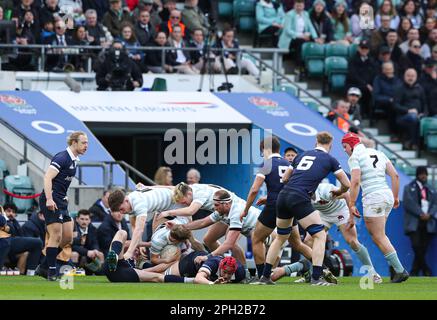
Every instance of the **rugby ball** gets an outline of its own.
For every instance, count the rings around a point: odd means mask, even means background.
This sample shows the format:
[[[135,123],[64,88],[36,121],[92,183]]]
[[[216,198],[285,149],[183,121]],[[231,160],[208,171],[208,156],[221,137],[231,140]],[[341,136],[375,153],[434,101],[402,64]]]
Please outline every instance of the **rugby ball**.
[[[178,246],[174,245],[168,245],[164,247],[160,254],[160,256],[162,259],[166,259],[174,257],[176,254],[180,253],[180,250]]]

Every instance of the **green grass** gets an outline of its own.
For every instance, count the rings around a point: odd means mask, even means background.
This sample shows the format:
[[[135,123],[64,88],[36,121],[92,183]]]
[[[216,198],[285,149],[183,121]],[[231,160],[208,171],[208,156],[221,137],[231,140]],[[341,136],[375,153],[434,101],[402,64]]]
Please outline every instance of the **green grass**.
[[[0,281],[0,300],[15,299],[35,300],[42,299],[58,299],[62,300],[79,299],[143,299],[152,300],[167,299],[202,300],[200,299],[217,300],[224,299],[231,300],[248,299],[252,300],[265,299],[291,300],[296,299],[325,299],[330,300],[355,299],[359,300],[388,299],[430,299],[437,300],[437,278],[410,278],[407,282],[399,284],[391,284],[388,279],[384,277],[384,283],[380,285],[375,285],[373,290],[362,290],[359,285],[360,277],[339,278],[340,285],[333,287],[313,287],[307,284],[299,284],[293,283],[293,278],[282,279],[276,286],[233,285],[220,285],[214,286],[186,284],[159,284],[145,283],[131,284],[109,283],[105,277],[75,277],[73,290],[62,290],[58,283],[49,282],[39,277],[15,277],[1,276]]]

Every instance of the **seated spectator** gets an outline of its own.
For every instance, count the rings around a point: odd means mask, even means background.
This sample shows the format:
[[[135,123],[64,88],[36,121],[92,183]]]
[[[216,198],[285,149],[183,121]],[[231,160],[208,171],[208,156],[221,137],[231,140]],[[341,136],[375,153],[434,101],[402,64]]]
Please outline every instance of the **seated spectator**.
[[[361,93],[360,89],[355,87],[352,87],[348,89],[347,94],[347,101],[345,102],[349,103],[349,108],[348,113],[350,117],[350,119],[355,125],[359,126],[362,120],[361,115],[361,106],[359,105],[359,101],[361,97]]]
[[[347,103],[343,100],[338,100],[333,103],[333,111],[330,111],[326,117],[329,121],[333,122],[337,127],[345,133],[349,132],[350,126],[351,125],[347,122],[350,120],[350,116],[348,112],[349,110],[349,104]]]
[[[425,16],[424,14],[425,19],[432,18],[436,19],[437,17],[437,4],[435,0],[431,1],[428,1],[428,2],[425,9]]]
[[[95,273],[96,271],[100,270],[104,260],[104,254],[99,250],[97,236],[97,230],[91,222],[90,216],[90,212],[83,209],[79,211],[75,221],[73,236],[72,253],[71,257],[72,261],[76,266],[83,267]]]
[[[359,44],[357,52],[355,56],[351,59],[349,63],[349,67],[346,80],[346,87],[356,87],[360,89],[362,93],[362,110],[363,114],[370,116],[370,106],[372,93],[373,89],[372,87],[374,79],[378,71],[378,67],[376,63],[373,58],[369,56],[369,41],[365,40],[361,40]]]
[[[223,31],[222,38],[215,44],[215,48],[224,49],[223,54],[216,50],[216,54],[221,60],[223,57],[223,63],[227,73],[235,74],[238,73],[237,58],[237,52],[230,52],[225,49],[239,49],[239,45],[237,40],[235,38],[235,33],[233,29],[227,29]],[[240,60],[240,66],[243,71],[247,71],[251,76],[258,77],[259,75],[259,70],[251,60],[241,55]]]
[[[168,186],[172,186],[173,184],[173,179],[172,172],[171,168],[163,166],[161,167],[159,167],[155,173],[154,178],[154,182],[158,185]]]
[[[40,24],[41,27],[45,24],[41,22],[40,17],[40,13],[39,8],[38,6],[34,4],[34,0],[21,0],[14,8],[12,15],[14,20],[18,21],[22,21],[24,20],[24,16],[27,11],[32,11],[34,17],[35,23]],[[15,0],[14,3],[16,3]]]
[[[390,29],[392,29],[396,30],[398,27],[400,22],[400,18],[398,14],[397,13],[396,9],[391,0],[384,0],[381,5],[380,5],[377,13],[375,19],[375,27],[378,28],[381,26],[381,17],[384,15],[388,15],[390,18]]]
[[[162,24],[162,21],[160,17],[157,9],[155,8],[153,0],[139,0],[139,3],[137,7],[133,12],[133,16],[137,17],[141,11],[145,10],[149,12],[150,16],[150,22],[155,30]]]
[[[409,30],[413,28],[413,26],[410,20],[411,19],[405,18],[407,17],[402,17],[399,25],[397,30],[398,36],[400,42],[404,42],[404,41],[408,40],[408,39],[407,35]]]
[[[405,69],[404,67],[400,67],[395,61],[393,61],[389,47],[385,45],[384,45],[380,47],[379,52],[377,63],[378,65],[378,71],[379,73],[382,69],[382,65],[387,62],[391,62],[393,64],[394,70],[396,76],[401,77],[404,73]],[[404,66],[405,64],[405,58],[403,55],[402,60]]]
[[[65,67],[71,63],[71,59],[66,53],[67,48],[56,48],[47,51],[46,68],[47,71],[62,72]],[[72,45],[72,40],[66,36],[66,26],[63,20],[58,20],[55,24],[55,35],[50,37],[45,40],[44,44],[47,44],[55,46],[65,46]]]
[[[156,50],[150,50],[148,51],[145,59],[146,65],[149,70],[154,73],[164,73],[168,70],[170,70],[170,66],[167,64],[168,60],[167,58],[168,54],[164,54],[164,61],[162,61],[162,49]],[[152,47],[158,47],[162,48],[164,47],[168,47],[167,42],[167,35],[161,31],[156,34],[154,41],[149,45]],[[164,51],[167,52],[167,50]]]
[[[40,35],[41,43],[46,43],[48,38],[50,38],[54,36],[55,34],[54,29],[55,31],[54,22],[52,21],[46,21],[41,31],[41,37]]]
[[[333,36],[333,40],[341,43],[345,45],[348,45],[353,42],[352,31],[349,19],[347,15],[347,4],[343,0],[335,1],[335,8],[332,14]]]
[[[89,209],[90,215],[91,213],[91,218],[92,222],[102,222],[106,216],[110,214],[111,213],[108,202],[108,198],[110,193],[110,190],[105,190],[103,194],[102,198],[98,199]]]
[[[98,244],[100,250],[104,255],[106,257],[110,247],[110,245],[114,236],[119,230],[123,230],[127,232],[128,236],[128,240],[130,240],[130,233],[129,228],[122,214],[118,212],[112,212],[108,215],[106,215],[102,223],[97,230],[97,234]],[[128,246],[130,242],[126,244]]]
[[[5,204],[0,210],[0,215],[4,218],[2,223],[0,223],[0,269],[3,268],[6,257],[8,257],[11,264],[16,265],[20,270],[20,274],[26,274],[31,276],[35,276],[35,270],[39,262],[43,245],[41,239],[39,238],[24,237],[19,223],[16,219],[17,207],[12,203],[10,204]],[[6,224],[4,224],[4,220],[6,220]],[[21,254],[26,253],[25,256]]]
[[[421,76],[419,79],[419,84],[423,87],[427,100],[428,112],[428,116],[432,117],[433,116],[437,115],[437,75],[436,68],[437,62],[431,58],[427,58],[425,62],[423,71]]]
[[[110,10],[104,15],[103,20],[103,25],[107,27],[112,36],[112,37],[116,38],[121,36],[121,29],[123,23],[133,23],[132,17],[130,13],[124,9],[122,9],[121,0],[110,0]]]
[[[83,4],[83,9],[85,12],[91,9],[95,11],[97,15],[97,19],[99,23],[101,23],[103,19],[104,16],[109,9],[109,1],[107,0],[82,0]]]
[[[428,37],[424,43],[423,44],[421,50],[421,56],[425,59],[430,58],[431,56],[431,51],[433,47],[437,44],[437,29],[432,29],[429,33]]]
[[[404,66],[407,70],[409,68],[413,68],[415,69],[418,76],[420,77],[422,71],[422,67],[424,60],[420,53],[421,47],[420,41],[418,40],[410,40],[409,45],[409,49],[405,57],[405,62],[406,62]]]
[[[415,40],[419,40],[419,38],[420,38],[418,29],[415,29],[413,28],[409,30],[407,36],[407,40],[401,43],[399,46],[403,53],[403,54],[407,54],[410,48],[410,41]]]
[[[418,29],[422,26],[422,17],[419,12],[420,8],[419,5],[416,5],[416,2],[412,0],[405,0],[403,4],[400,11],[401,16],[404,17],[408,18],[411,22],[413,28]]]
[[[150,22],[150,13],[146,10],[142,10],[139,14],[138,20],[135,25],[135,35],[137,39],[141,46],[149,46],[155,37],[156,33],[156,32],[151,23]]]
[[[381,18],[381,25],[378,29],[374,29],[371,33],[370,42],[370,47],[371,53],[375,58],[378,54],[378,52],[381,46],[385,43],[387,34],[390,30],[390,16],[384,14]]]
[[[27,11],[26,11],[24,16],[24,20],[20,22],[19,29],[21,29],[21,35],[22,37],[26,37],[28,40],[28,44],[32,44],[41,43],[40,34],[41,36],[41,30],[40,26],[35,20],[33,12],[31,10]]]
[[[437,62],[437,45],[434,45],[431,52],[431,59],[436,62]]]
[[[395,93],[394,104],[396,115],[396,122],[400,129],[400,132],[404,132],[408,133],[407,138],[404,143],[404,148],[411,150],[418,150],[419,134],[419,130],[420,118],[427,114],[427,105],[425,93],[421,85],[417,81],[417,73],[415,69],[410,68],[405,71],[404,80],[402,84],[397,89]]]
[[[398,35],[394,30],[390,30],[387,34],[386,39],[386,44],[390,51],[390,56],[392,61],[399,66],[402,63],[404,55],[402,51],[399,47],[398,40]],[[403,77],[403,72],[401,76]]]
[[[430,34],[435,28],[436,26],[436,19],[434,18],[427,18],[425,24],[419,29],[420,39],[421,43],[425,43],[427,41]]]
[[[204,72],[208,72],[207,71],[209,67],[211,71],[220,71],[220,65],[218,61],[218,66],[216,66],[216,59],[214,53],[210,50],[209,54],[211,61],[206,61],[207,65],[204,66],[205,59],[204,55],[206,55],[206,46],[202,29],[196,29],[193,33],[189,42],[188,47],[193,48],[197,48],[197,51],[189,51],[190,55],[191,63],[195,69],[201,72],[205,66]]]
[[[199,183],[200,183],[201,176],[199,171],[197,169],[193,168],[191,168],[187,173],[186,177],[186,181],[188,185]]]
[[[349,20],[350,28],[352,39],[358,41],[365,38],[367,39],[370,38],[370,34],[373,28],[368,27],[362,29],[362,22],[361,13],[367,11],[370,15],[374,16],[373,9],[369,4],[369,0],[365,0],[355,2],[355,10],[351,16]],[[346,14],[348,10],[347,2],[345,3],[346,7]],[[374,22],[371,20],[368,21],[373,23],[374,28]]]
[[[63,13],[71,15],[75,23],[75,25],[81,25],[84,23],[85,19],[83,8],[82,0],[59,0],[59,6],[61,10]]]
[[[191,65],[190,55],[189,51],[171,49],[167,52],[168,56],[168,63],[170,66],[170,72],[176,72],[186,74],[196,74],[200,72]],[[182,37],[182,29],[178,26],[174,26],[171,35],[169,39],[169,46],[182,49],[187,47],[186,43]]]
[[[105,47],[111,45],[113,38],[107,27],[103,26],[98,20],[97,14],[96,10],[92,9],[88,9],[85,13],[85,27],[88,34],[88,40],[90,41],[90,45],[103,46]]]
[[[313,26],[317,34],[315,41],[322,44],[326,43],[330,43],[333,39],[333,26],[330,17],[325,9],[326,5],[324,0],[317,0],[313,2],[313,7],[310,11],[310,19]]]
[[[44,6],[40,8],[39,15],[40,25],[42,26],[44,25],[46,21],[57,21],[60,17],[60,8],[58,5],[58,0],[45,0],[45,4]]]
[[[168,22],[170,18],[170,14],[172,11],[177,9],[176,5],[177,1],[175,0],[164,0],[163,6],[163,10],[159,13],[159,15],[163,23]]]
[[[23,236],[25,237],[40,238],[42,243],[46,242],[45,241],[46,228],[45,223],[45,219],[43,214],[42,211],[38,211],[40,212],[35,212],[33,213],[28,221],[26,221],[22,227]]]
[[[164,32],[169,39],[171,32],[172,34],[174,26],[179,26],[181,29],[182,35],[184,39],[187,35],[186,32],[186,28],[184,24],[181,21],[181,12],[178,10],[173,10],[170,15],[170,19],[166,22],[163,22],[160,26],[160,31]]]
[[[185,0],[185,6],[182,12],[182,21],[185,25],[187,30],[186,31],[188,36],[196,29],[201,29],[206,35],[209,30],[209,22],[207,18],[198,6],[199,0]]]
[[[129,58],[125,48],[124,48],[122,43],[118,41],[114,41],[111,48],[104,57],[104,61],[98,68],[96,74],[96,83],[98,86],[97,90],[102,91],[106,90],[119,91],[132,91],[136,88],[140,88],[143,83],[143,79],[141,71],[135,63]]]
[[[79,49],[80,54],[74,55],[72,58],[72,62],[75,68],[75,71],[80,72],[85,72],[87,61],[87,60],[90,56],[90,54],[88,50],[84,49]],[[90,43],[86,30],[85,26],[79,25],[74,31],[74,33],[72,39],[72,45],[88,46]]]
[[[294,9],[288,12],[285,16],[283,30],[279,38],[278,47],[282,49],[289,49],[291,55],[294,59],[297,65],[302,68],[301,49],[303,43],[311,41],[311,39],[317,39],[317,34],[312,24],[308,13],[304,9],[304,4],[303,0],[295,0]]]
[[[141,71],[143,73],[147,72],[147,69],[144,63],[144,59],[145,55],[144,52],[136,48],[141,46],[137,40],[135,36],[134,29],[132,25],[128,23],[124,23],[122,26],[121,36],[119,39],[123,44],[125,48],[129,58],[133,60],[137,66]]]
[[[258,34],[265,35],[269,35],[272,40],[272,46],[277,48],[278,38],[281,31],[282,31],[285,13],[280,5],[279,6],[271,0],[262,0],[256,4],[256,17],[258,29]]]

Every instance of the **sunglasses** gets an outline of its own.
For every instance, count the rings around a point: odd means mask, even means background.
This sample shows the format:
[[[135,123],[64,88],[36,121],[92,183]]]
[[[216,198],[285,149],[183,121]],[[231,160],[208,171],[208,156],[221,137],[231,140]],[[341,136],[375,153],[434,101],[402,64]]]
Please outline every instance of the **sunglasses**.
[[[179,21],[180,17],[176,16],[172,16],[169,18],[174,19],[178,19]]]
[[[413,45],[415,46],[411,46],[416,49],[418,48],[421,48],[421,46],[419,45]]]

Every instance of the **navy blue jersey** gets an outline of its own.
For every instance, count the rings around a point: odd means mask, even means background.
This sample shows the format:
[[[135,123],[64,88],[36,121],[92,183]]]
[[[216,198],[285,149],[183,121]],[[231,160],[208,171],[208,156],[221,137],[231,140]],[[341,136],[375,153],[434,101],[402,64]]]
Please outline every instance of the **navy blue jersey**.
[[[59,171],[57,175],[52,181],[52,197],[58,199],[62,199],[66,197],[67,191],[76,172],[77,163],[75,162],[78,160],[69,149],[58,153],[52,158],[50,165],[52,167]]]
[[[219,277],[219,267],[220,261],[224,258],[220,256],[211,256],[203,263],[199,269],[199,270],[203,268],[207,269],[210,273],[209,280],[212,281],[216,281]],[[231,280],[232,282],[236,282],[238,283],[245,279],[245,274],[246,276],[245,270],[242,264],[237,261],[237,269]]]
[[[314,193],[321,181],[331,172],[336,173],[342,170],[341,166],[336,159],[326,152],[318,148],[304,152],[300,154],[294,159],[292,164],[293,168],[293,172],[289,181],[284,187],[284,191],[290,191],[298,193],[308,199],[310,199],[312,193]]]
[[[291,164],[288,161],[284,159],[278,154],[274,154],[267,160],[265,160],[263,165],[257,175],[259,175],[265,178],[264,182],[265,182],[267,189],[267,205],[275,205],[279,193],[283,187],[282,177]]]

